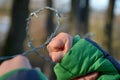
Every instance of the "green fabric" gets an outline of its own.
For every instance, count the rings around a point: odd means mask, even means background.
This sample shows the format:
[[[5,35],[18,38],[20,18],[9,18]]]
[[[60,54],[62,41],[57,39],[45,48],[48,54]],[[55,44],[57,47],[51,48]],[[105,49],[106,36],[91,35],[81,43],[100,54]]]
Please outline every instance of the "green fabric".
[[[19,68],[21,69],[16,69],[11,71],[7,73],[2,76],[0,76],[0,80],[6,80],[7,78],[15,73],[20,70],[29,70],[26,68]]]
[[[16,69],[9,72],[0,77],[0,80],[5,80],[10,76],[21,70],[31,70],[27,68],[19,68],[21,69]],[[35,69],[38,73],[41,79],[42,80],[48,80],[46,76],[39,70]]]
[[[84,39],[80,39],[79,35],[78,37],[77,35],[73,40],[73,45],[72,47],[63,58],[60,63],[57,63],[54,68],[55,74],[56,72],[57,80],[69,80],[78,76],[83,76],[89,73],[94,72],[98,72],[102,75],[97,79],[100,80],[119,80],[120,78],[120,76],[118,72],[111,62],[108,59],[104,58],[104,56],[102,52],[93,45]]]
[[[40,70],[36,70],[38,73],[41,79],[42,80],[48,80],[48,79]]]

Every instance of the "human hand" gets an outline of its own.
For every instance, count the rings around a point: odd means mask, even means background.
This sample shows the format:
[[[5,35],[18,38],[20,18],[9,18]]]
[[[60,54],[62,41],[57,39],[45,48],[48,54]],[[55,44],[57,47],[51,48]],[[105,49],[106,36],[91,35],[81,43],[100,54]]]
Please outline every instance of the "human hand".
[[[19,55],[14,58],[9,60],[4,61],[0,66],[0,76],[1,76],[6,73],[15,69],[22,68],[31,68],[31,66],[28,59],[26,57]]]
[[[93,72],[95,73],[92,73],[82,77],[78,77],[71,80],[97,80],[97,78],[99,74],[98,72]]]
[[[51,58],[52,58],[53,62],[59,62],[70,48],[72,47],[72,40],[73,40],[72,36],[66,33],[60,32],[62,33],[60,33],[55,37],[51,40],[51,42],[47,45],[47,49]]]

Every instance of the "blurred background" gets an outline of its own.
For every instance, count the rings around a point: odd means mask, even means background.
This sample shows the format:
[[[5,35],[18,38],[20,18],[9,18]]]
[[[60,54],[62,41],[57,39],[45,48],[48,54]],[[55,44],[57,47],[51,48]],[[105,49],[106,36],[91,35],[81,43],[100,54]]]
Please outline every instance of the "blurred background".
[[[87,36],[94,40],[98,43],[107,51],[117,60],[119,61],[120,59],[120,9],[120,0],[0,0],[0,56],[5,56],[10,55],[19,54],[23,52],[27,49],[29,49],[26,44],[26,18],[28,17],[29,13],[43,7],[48,6],[56,8],[61,14],[61,25],[59,31],[60,32],[65,32],[70,33],[74,37],[77,33],[78,34],[82,37]],[[55,26],[54,22],[58,21],[55,18],[52,13],[50,16],[45,16],[45,19],[41,19],[39,22],[34,24],[34,26],[38,26],[32,28],[33,32],[32,34],[36,40],[34,44],[38,47],[42,41],[43,43],[49,35],[54,31]],[[31,62],[33,67],[37,66],[40,67],[43,72],[47,75],[50,80],[52,80],[56,79],[56,78],[53,71],[53,65],[41,59],[35,55],[31,54],[27,56],[29,58]],[[48,52],[44,50],[44,51],[41,52],[47,57],[48,57]],[[44,26],[40,29],[39,26]],[[36,30],[38,30],[37,34]]]

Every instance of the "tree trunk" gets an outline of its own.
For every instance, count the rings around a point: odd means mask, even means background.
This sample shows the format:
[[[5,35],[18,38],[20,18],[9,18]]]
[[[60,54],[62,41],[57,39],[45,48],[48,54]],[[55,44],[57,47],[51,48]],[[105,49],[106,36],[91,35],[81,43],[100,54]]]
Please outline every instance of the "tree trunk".
[[[70,15],[71,18],[70,18],[72,26],[72,27],[70,28],[75,27],[76,31],[76,34],[81,34],[79,35],[84,36],[88,31],[88,24],[89,10],[89,0],[72,0],[71,5],[72,7]]]
[[[106,24],[105,28],[106,40],[105,44],[108,50],[108,53],[109,51],[112,55],[112,31],[113,33],[112,29],[113,25],[114,11],[115,0],[110,0],[109,3],[109,4],[106,16]]]
[[[76,1],[78,0],[71,0],[71,10],[69,19],[70,29],[69,30],[73,35],[76,34],[75,31],[76,33],[75,29],[76,25],[76,17],[75,19],[76,12],[75,14],[76,10]]]
[[[51,34],[54,30],[54,26],[53,21],[54,17],[52,16],[54,16],[52,11],[48,10],[47,14],[50,14],[46,16],[48,17],[47,18],[46,21],[47,19],[46,23],[47,35],[48,36],[52,35]],[[55,73],[54,75],[53,68],[55,66],[51,65],[53,64],[49,65],[49,63],[45,63],[44,65],[44,69],[45,73],[49,74],[48,78],[51,80],[55,80],[56,78]],[[46,6],[53,7],[52,4],[52,0],[46,0]],[[48,71],[48,66],[51,66],[50,67]]]
[[[25,21],[28,16],[29,12],[29,6],[28,8],[29,4],[29,0],[14,0],[13,3],[11,17],[11,22],[12,20],[11,25],[8,35],[8,36],[6,40],[6,43],[3,50],[4,55],[10,55],[22,53],[24,50],[24,46],[23,48],[25,38],[26,36],[26,21]]]
[[[77,24],[76,29],[78,31],[76,32],[82,36],[84,36],[87,32],[88,34],[88,24],[89,10],[89,0],[77,0],[76,6],[77,4],[76,10],[77,8],[76,12]]]
[[[51,14],[47,16],[47,21],[46,26],[47,24],[47,31],[49,36],[54,30],[53,19],[53,12],[49,10],[48,9],[48,14]],[[50,7],[52,7],[52,0],[47,0],[46,2],[47,4],[46,5]]]

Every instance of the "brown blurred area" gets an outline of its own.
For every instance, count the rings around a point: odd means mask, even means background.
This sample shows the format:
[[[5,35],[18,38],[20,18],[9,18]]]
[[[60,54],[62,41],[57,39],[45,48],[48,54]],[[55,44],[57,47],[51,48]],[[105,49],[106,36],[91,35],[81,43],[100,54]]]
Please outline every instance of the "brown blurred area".
[[[120,1],[118,0],[0,0],[0,56],[6,56],[11,55],[20,54],[26,50],[31,49],[27,47],[26,28],[26,20],[28,16],[31,12],[43,7],[48,6],[55,8],[61,13],[61,24],[60,28],[58,32],[66,32],[74,36],[78,34],[82,37],[87,36],[94,40],[98,43],[115,58],[119,61],[120,59],[120,37],[119,33],[120,29]],[[44,14],[46,13],[41,13],[39,18],[34,18],[34,16],[30,25],[30,31],[31,39],[33,39],[33,43],[36,47],[44,43],[50,34],[54,31],[55,27],[56,27],[57,19],[53,13],[51,13],[48,15]],[[56,79],[53,70],[53,65],[40,58],[35,54],[30,54],[26,56],[30,59],[30,61],[33,67],[40,67],[43,72],[47,75],[50,80],[52,80]],[[39,50],[43,55],[49,58],[48,53],[45,48],[41,50]]]

